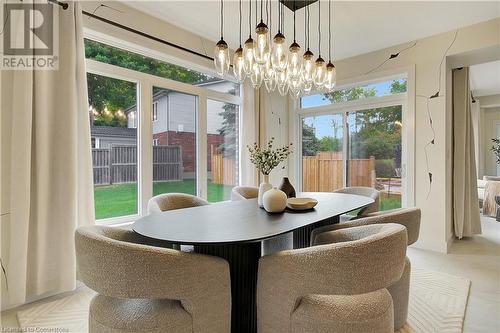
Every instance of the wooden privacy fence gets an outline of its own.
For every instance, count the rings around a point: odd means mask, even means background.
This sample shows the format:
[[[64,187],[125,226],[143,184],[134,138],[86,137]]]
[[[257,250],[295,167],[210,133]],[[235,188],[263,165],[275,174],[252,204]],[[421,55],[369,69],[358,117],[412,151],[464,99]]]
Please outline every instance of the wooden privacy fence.
[[[137,146],[113,146],[109,149],[92,149],[93,173],[94,185],[105,185],[121,183],[137,182]],[[181,146],[153,146],[153,181],[183,180],[183,172],[182,153]]]
[[[237,169],[236,162],[234,158],[229,158],[220,153],[217,153],[217,150],[211,145],[211,165],[212,179],[212,183],[217,184],[229,185],[234,186],[238,184],[237,179],[238,181]]]
[[[315,156],[304,156],[302,164],[302,190],[313,192],[317,191],[322,192],[330,192],[343,187],[343,163],[342,156],[339,157],[337,154],[327,154],[321,153]],[[348,160],[348,186],[360,186],[375,187],[376,176],[375,173],[375,157],[368,159],[358,159]]]

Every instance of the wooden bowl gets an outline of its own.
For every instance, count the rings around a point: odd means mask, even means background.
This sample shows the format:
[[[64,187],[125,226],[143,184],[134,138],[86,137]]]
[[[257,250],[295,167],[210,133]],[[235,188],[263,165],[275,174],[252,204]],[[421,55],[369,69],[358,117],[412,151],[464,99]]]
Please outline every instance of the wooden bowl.
[[[291,198],[287,199],[287,207],[292,210],[308,210],[314,208],[318,203],[319,202],[315,199],[311,198]]]

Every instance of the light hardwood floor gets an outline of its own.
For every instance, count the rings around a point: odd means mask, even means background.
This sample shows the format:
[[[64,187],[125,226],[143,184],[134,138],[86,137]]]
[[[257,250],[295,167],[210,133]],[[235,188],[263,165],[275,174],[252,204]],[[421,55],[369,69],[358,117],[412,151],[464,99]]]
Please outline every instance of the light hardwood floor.
[[[444,254],[413,248],[408,248],[408,255],[412,262],[413,267],[442,272],[468,278],[472,281],[465,321],[464,332],[476,332],[487,333],[500,332],[500,223],[491,218],[482,217],[483,234],[467,239],[457,240],[453,243],[449,254]],[[18,327],[16,314],[18,310],[28,308],[36,304],[51,301],[69,294],[55,296],[35,303],[25,305],[17,309],[2,312],[0,327]]]

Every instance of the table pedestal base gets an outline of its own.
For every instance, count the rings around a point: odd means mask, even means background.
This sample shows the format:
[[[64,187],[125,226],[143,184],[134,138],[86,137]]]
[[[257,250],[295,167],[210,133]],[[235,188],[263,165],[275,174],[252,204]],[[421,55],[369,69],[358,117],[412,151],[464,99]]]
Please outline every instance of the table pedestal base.
[[[319,227],[327,225],[339,223],[339,216],[335,216],[324,220],[314,224],[305,226],[294,231],[293,234],[293,249],[305,248],[310,246],[311,239],[311,234],[313,230]]]
[[[257,319],[256,296],[258,261],[261,255],[261,242],[255,242],[251,243],[245,243],[221,245],[195,245],[194,252],[220,257],[226,259],[230,265],[231,283],[232,304],[231,319],[231,332],[236,333],[253,333],[257,332]]]

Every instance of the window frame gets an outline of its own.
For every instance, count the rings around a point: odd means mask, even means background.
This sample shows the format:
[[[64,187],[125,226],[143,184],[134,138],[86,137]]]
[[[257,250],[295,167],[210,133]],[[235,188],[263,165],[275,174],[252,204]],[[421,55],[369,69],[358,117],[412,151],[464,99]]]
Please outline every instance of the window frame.
[[[96,220],[96,224],[111,225],[130,223],[146,213],[148,200],[153,196],[153,177],[152,150],[153,126],[152,111],[153,107],[152,98],[153,87],[174,90],[178,92],[197,96],[196,125],[196,180],[197,196],[207,199],[207,138],[207,99],[239,105],[239,117],[238,132],[242,134],[243,92],[240,86],[240,96],[219,92],[202,87],[152,75],[86,58],[86,67],[87,73],[95,74],[128,81],[136,83],[138,92],[137,103],[139,112],[136,120],[137,128],[138,161],[137,166],[138,177],[137,182],[138,193],[137,202],[137,214]],[[132,52],[138,51],[129,49],[109,43],[105,40],[96,39],[93,35],[84,37]],[[239,176],[238,183],[241,184],[241,163],[242,137],[239,141]],[[192,69],[199,71],[199,67]],[[212,75],[208,71],[206,75]]]
[[[403,193],[402,202],[403,207],[413,206],[415,201],[414,166],[415,154],[415,66],[409,66],[364,76],[355,77],[341,81],[337,84],[337,89],[347,89],[368,84],[403,78],[407,80],[407,92],[385,96],[364,98],[356,100],[329,104],[315,107],[301,108],[301,100],[297,98],[290,109],[290,134],[298,153],[293,160],[291,167],[294,180],[300,190],[302,186],[302,119],[307,117],[324,115],[341,114],[343,121],[343,185],[346,186],[348,157],[345,153],[348,149],[348,129],[346,125],[348,113],[391,106],[402,105],[402,121],[404,125],[402,129],[402,144],[403,148],[402,163],[403,167],[402,188]],[[313,92],[310,94],[316,94],[321,92]]]
[[[159,105],[158,101],[153,101],[152,112],[153,112],[152,115],[152,121],[158,121],[158,105]]]

